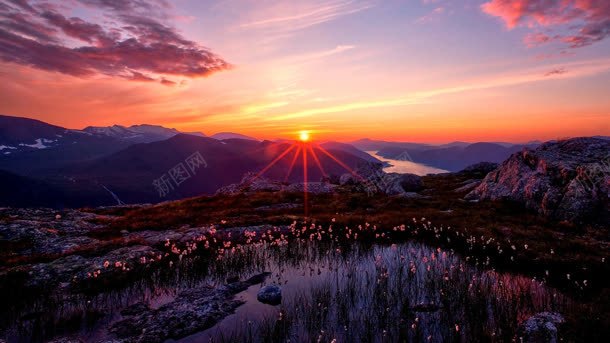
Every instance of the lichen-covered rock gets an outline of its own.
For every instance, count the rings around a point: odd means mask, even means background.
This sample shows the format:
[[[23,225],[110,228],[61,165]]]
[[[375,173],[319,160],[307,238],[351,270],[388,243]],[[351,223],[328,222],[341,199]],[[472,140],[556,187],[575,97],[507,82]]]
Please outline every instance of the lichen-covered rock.
[[[610,141],[596,138],[576,138],[563,141],[546,143],[534,150],[526,149],[513,155],[485,177],[479,186],[467,195],[467,199],[493,200],[506,199],[519,202],[543,215],[557,219],[576,222],[607,221],[609,213],[610,183]]]
[[[546,312],[541,312],[530,317],[522,324],[523,338],[525,343],[556,343],[558,340],[558,334],[557,325],[563,323],[564,319],[562,315],[558,313]]]

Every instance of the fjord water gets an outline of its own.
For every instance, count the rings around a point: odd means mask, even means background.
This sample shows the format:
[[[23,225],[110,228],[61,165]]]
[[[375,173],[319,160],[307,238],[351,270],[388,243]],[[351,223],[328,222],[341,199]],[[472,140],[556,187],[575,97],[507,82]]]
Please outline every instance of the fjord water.
[[[386,158],[378,154],[377,151],[367,151],[367,153],[381,161],[386,162],[390,164],[390,166],[384,168],[383,170],[388,173],[392,172],[399,173],[408,173],[417,175],[421,176],[431,174],[435,174],[446,173],[449,171],[408,160],[407,159],[401,160]]]
[[[180,291],[207,284],[222,286],[228,277],[237,277],[242,280],[261,272],[272,273],[262,285],[254,285],[236,296],[246,303],[210,329],[175,340],[179,342],[243,342],[275,341],[368,342],[423,341],[441,342],[461,340],[468,341],[508,341],[517,335],[519,322],[533,314],[544,311],[566,312],[573,305],[569,299],[538,281],[518,275],[497,272],[485,265],[485,261],[466,260],[453,252],[414,242],[380,244],[321,242],[296,241],[280,246],[272,246],[266,243],[246,247],[243,252],[226,252],[215,259],[196,257],[186,259],[168,271],[143,276],[143,281],[119,291],[89,296],[70,297],[29,305],[27,310],[46,315],[29,319],[17,314],[9,330],[9,341],[41,341],[52,332],[62,335],[76,335],[85,341],[99,341],[109,338],[107,327],[121,318],[120,310],[130,304],[145,301],[154,308],[170,303]],[[264,305],[256,300],[257,291],[265,284],[281,285],[283,298],[279,306]]]

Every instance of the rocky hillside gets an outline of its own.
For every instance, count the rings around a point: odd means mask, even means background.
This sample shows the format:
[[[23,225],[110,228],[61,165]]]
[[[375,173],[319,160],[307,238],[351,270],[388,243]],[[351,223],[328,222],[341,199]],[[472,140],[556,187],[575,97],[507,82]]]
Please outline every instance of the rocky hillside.
[[[608,222],[609,214],[610,180],[610,141],[593,138],[575,138],[567,140],[547,143],[535,149],[526,149],[513,155],[485,177],[481,184],[466,196],[467,199],[492,200],[507,199],[521,203],[539,213],[555,219],[577,222],[587,221]]]

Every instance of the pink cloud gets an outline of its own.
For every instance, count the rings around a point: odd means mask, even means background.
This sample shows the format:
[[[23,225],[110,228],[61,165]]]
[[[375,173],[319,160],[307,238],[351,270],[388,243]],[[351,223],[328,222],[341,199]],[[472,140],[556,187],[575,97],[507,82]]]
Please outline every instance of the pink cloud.
[[[553,39],[547,35],[543,33],[530,33],[525,36],[523,40],[525,44],[529,47],[535,47],[549,42]]]
[[[481,5],[481,9],[487,14],[498,17],[503,20],[507,28],[511,29],[521,25],[529,27],[545,27],[569,24],[570,33],[556,38],[574,48],[589,45],[608,37],[610,33],[610,1],[606,0],[491,0]],[[526,44],[530,42],[539,43],[542,36],[531,36],[525,38]]]
[[[113,25],[93,23],[77,17],[68,17],[61,11],[71,12],[71,8],[24,0],[0,1],[0,60],[49,71],[53,71],[75,76],[85,77],[99,74],[139,81],[157,80],[164,84],[173,82],[164,76],[202,77],[230,68],[230,64],[208,49],[193,41],[186,39],[175,29],[164,22],[164,18],[172,17],[167,13],[170,4],[163,0],[152,1],[136,0],[115,1],[111,0],[76,0],[69,5],[79,4],[96,11],[101,11],[104,16],[112,18]],[[69,39],[77,41],[79,45],[75,46]]]

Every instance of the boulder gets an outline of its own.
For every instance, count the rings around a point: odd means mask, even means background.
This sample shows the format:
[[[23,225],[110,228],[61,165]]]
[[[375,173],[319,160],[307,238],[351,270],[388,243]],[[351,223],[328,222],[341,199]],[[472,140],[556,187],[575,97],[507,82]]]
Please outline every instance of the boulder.
[[[257,294],[257,298],[260,302],[272,305],[276,305],[280,304],[282,299],[281,288],[276,285],[268,285],[261,288]]]
[[[496,200],[505,199],[518,202],[541,214],[555,219],[576,222],[607,221],[609,212],[610,184],[610,141],[596,138],[576,138],[562,141],[546,143],[533,150],[529,148],[514,154],[484,178],[479,186],[465,196],[467,200]]]

